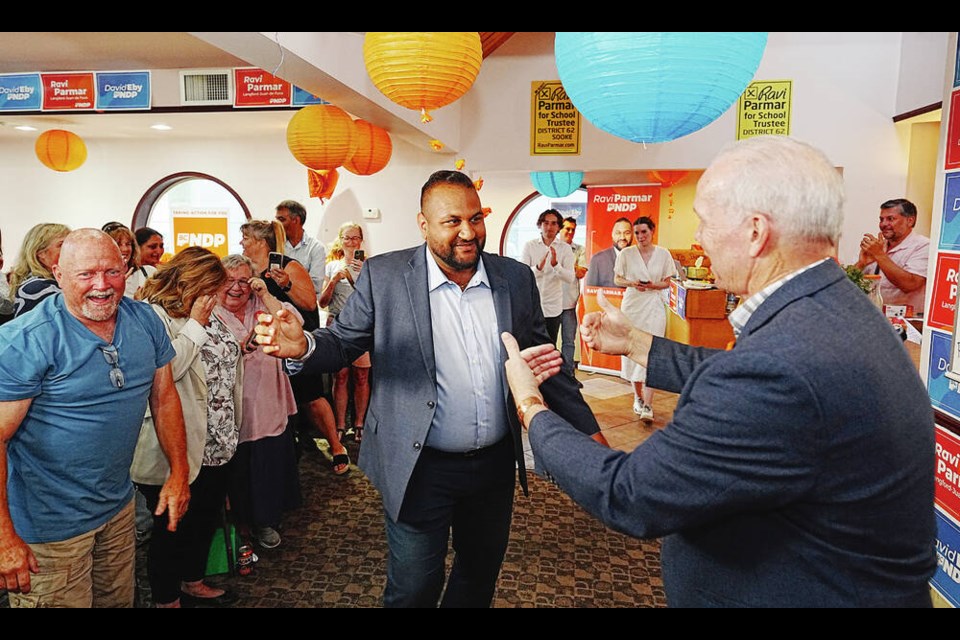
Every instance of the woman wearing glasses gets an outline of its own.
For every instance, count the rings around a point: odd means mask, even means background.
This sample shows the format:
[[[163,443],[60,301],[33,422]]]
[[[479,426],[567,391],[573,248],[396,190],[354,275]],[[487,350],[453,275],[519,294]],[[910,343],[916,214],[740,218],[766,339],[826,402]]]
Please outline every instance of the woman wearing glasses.
[[[290,303],[282,303],[268,291],[264,281],[254,275],[252,262],[246,256],[233,254],[222,260],[228,276],[226,289],[216,313],[243,346],[244,376],[243,412],[238,448],[230,466],[229,491],[232,518],[239,523],[244,538],[251,534],[262,547],[271,548],[278,546],[281,540],[278,530],[284,512],[302,505],[291,417],[298,412],[289,377],[285,373],[280,359],[265,354],[255,342],[253,330],[261,313],[273,314],[283,307],[299,318],[299,314]]]
[[[124,295],[129,298],[134,298],[136,293],[146,280],[156,271],[156,267],[149,265],[141,265],[139,248],[134,233],[124,224],[117,222],[111,222],[103,225],[102,230],[112,237],[120,249],[126,270],[126,285]]]
[[[362,228],[355,223],[347,221],[341,225],[327,258],[326,273],[319,304],[328,310],[328,326],[336,318],[353,292],[355,283],[365,259]],[[338,438],[342,440],[346,434],[346,412],[348,403],[349,379],[352,372],[354,391],[353,433],[357,444],[362,442],[363,424],[370,396],[369,377],[371,362],[369,353],[364,353],[349,366],[337,372],[334,377],[333,396]]]
[[[151,305],[164,324],[176,352],[172,365],[175,384],[180,397],[186,429],[191,496],[189,509],[175,532],[168,531],[163,518],[155,517],[148,555],[148,574],[154,603],[159,607],[197,606],[229,606],[237,601],[235,593],[204,583],[206,564],[212,537],[220,523],[227,490],[228,473],[226,465],[236,452],[242,416],[242,363],[240,343],[214,311],[218,298],[227,287],[227,273],[218,256],[201,247],[187,247],[161,266],[141,289],[139,297]],[[162,484],[168,471],[148,412],[141,431],[131,473],[152,512],[156,509]]]

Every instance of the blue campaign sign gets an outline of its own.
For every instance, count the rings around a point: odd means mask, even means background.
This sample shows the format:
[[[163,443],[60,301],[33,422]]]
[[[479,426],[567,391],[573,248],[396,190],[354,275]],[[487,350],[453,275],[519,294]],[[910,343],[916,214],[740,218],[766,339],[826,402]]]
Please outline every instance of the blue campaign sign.
[[[960,40],[958,40],[958,45],[956,51],[955,74],[953,85],[955,88],[960,86]]]
[[[945,173],[943,215],[939,245],[940,249],[960,250],[960,173]]]
[[[8,112],[13,111],[24,111],[41,110],[42,96],[41,82],[39,73],[30,73],[28,74],[0,74],[0,111]]]
[[[936,591],[955,607],[960,606],[960,530],[954,521],[941,512],[939,508],[935,508],[938,534],[936,544],[937,568],[931,582]]]
[[[148,110],[151,106],[151,77],[149,71],[137,71],[133,72],[96,72],[96,110]]]
[[[960,393],[956,382],[947,378],[946,373],[949,367],[952,344],[952,334],[931,330],[930,352],[927,384],[932,406],[953,416],[960,419]]]
[[[292,104],[295,106],[302,106],[318,104],[329,104],[329,102],[317,97],[306,91],[294,85],[293,90]]]

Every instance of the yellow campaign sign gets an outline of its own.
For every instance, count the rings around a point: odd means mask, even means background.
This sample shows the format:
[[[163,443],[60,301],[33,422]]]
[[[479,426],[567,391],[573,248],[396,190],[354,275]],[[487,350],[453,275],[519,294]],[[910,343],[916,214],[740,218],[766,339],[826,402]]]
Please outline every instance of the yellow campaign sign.
[[[749,84],[739,99],[738,108],[737,133],[737,140],[759,135],[789,135],[792,97],[792,80],[775,80],[773,81],[754,81]]]
[[[176,216],[172,217],[174,237],[174,253],[178,253],[184,248],[190,246],[200,246],[208,249],[222,258],[228,255],[227,230],[227,215],[217,216]]]
[[[580,155],[581,115],[573,104],[559,80],[554,81],[533,81],[531,95],[531,155]]]

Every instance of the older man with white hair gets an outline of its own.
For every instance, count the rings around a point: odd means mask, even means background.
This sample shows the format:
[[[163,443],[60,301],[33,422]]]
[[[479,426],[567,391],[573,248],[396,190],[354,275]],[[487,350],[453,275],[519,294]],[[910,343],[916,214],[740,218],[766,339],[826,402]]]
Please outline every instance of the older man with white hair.
[[[934,424],[928,396],[909,355],[885,318],[848,279],[835,260],[842,221],[843,187],[840,175],[822,152],[792,138],[765,136],[739,142],[721,152],[700,179],[693,207],[701,222],[695,237],[709,255],[718,285],[745,300],[729,318],[738,342],[728,351],[691,347],[639,331],[610,303],[584,318],[580,331],[588,347],[628,356],[647,368],[649,385],[680,394],[672,421],[630,453],[598,446],[540,403],[536,382],[559,367],[560,359],[547,347],[520,353],[509,334],[503,337],[511,356],[506,368],[513,396],[521,402],[536,463],[582,506],[612,528],[642,538],[662,538],[662,569],[669,606],[876,607],[931,606],[928,582],[935,569],[934,470]]]
[[[169,363],[175,353],[160,321],[148,305],[124,297],[126,271],[118,246],[109,235],[94,229],[81,229],[68,234],[53,272],[62,291],[44,300],[32,311],[0,327],[0,589],[7,588],[12,607],[129,607],[133,605],[135,556],[134,490],[129,471],[145,411],[149,403],[171,471],[161,493],[157,514],[168,512],[171,531],[187,509],[189,494],[183,415]]]

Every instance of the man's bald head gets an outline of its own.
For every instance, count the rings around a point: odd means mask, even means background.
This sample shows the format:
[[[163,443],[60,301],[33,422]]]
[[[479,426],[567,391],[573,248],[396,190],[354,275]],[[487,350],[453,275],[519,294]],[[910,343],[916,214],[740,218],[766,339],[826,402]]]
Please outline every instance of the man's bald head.
[[[58,264],[54,266],[53,272],[62,290],[67,310],[94,332],[99,325],[114,322],[117,309],[125,289],[125,269],[120,250],[113,238],[100,230],[89,228],[74,230],[64,240]]]

